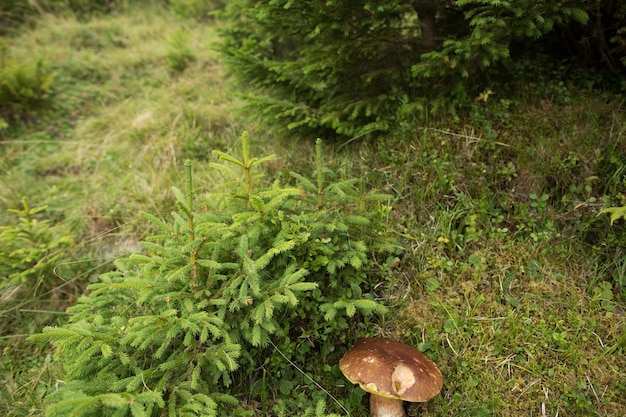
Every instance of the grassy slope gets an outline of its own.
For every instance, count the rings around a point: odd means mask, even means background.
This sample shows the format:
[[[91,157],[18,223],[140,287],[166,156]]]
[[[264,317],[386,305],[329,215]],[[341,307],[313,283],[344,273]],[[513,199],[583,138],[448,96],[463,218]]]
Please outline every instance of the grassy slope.
[[[170,213],[173,201],[169,187],[180,183],[183,159],[205,160],[213,149],[222,149],[240,132],[232,127],[231,100],[222,87],[224,74],[210,45],[216,40],[213,27],[197,25],[158,10],[144,9],[123,16],[99,18],[87,23],[74,19],[49,16],[39,19],[37,28],[7,40],[15,57],[40,57],[56,75],[53,106],[42,111],[38,118],[23,126],[3,132],[0,161],[0,224],[14,224],[17,218],[6,210],[20,208],[22,197],[26,197],[31,206],[47,205],[48,209],[39,216],[64,224],[76,235],[77,245],[71,253],[64,253],[63,262],[74,262],[60,270],[62,277],[48,276],[46,286],[63,289],[54,293],[59,308],[79,295],[80,288],[64,285],[65,281],[85,282],[109,267],[116,256],[138,249],[138,242],[151,232],[138,219],[137,212],[143,210],[157,215]],[[55,384],[54,376],[48,369],[47,352],[24,342],[21,336],[56,321],[60,315],[16,313],[15,306],[43,311],[51,310],[47,294],[29,306],[9,297],[10,309],[3,312],[0,327],[2,358],[0,365],[3,393],[0,397],[0,415],[36,415],[40,397],[46,389],[39,382]],[[194,51],[195,58],[184,72],[173,71],[168,64],[174,51],[173,40],[189,27],[188,47]],[[198,186],[206,188],[212,180],[204,174],[206,166],[198,163]],[[32,324],[29,329],[10,327],[15,320]]]
[[[427,404],[409,407],[410,415],[522,416],[537,415],[623,416],[626,405],[626,325],[623,286],[603,292],[602,282],[626,284],[623,224],[608,228],[607,219],[596,217],[602,195],[624,193],[624,109],[570,90],[555,97],[539,91],[527,96],[527,105],[512,105],[492,99],[479,116],[456,123],[438,123],[427,129],[408,127],[376,142],[351,145],[325,152],[328,163],[352,175],[364,175],[373,186],[395,194],[393,221],[406,250],[384,292],[392,311],[371,331],[418,345],[438,362],[446,379],[442,395]],[[57,73],[56,107],[36,121],[4,135],[0,165],[0,225],[16,220],[5,209],[17,207],[24,194],[33,205],[48,204],[47,216],[71,227],[80,243],[67,260],[104,259],[87,268],[73,268],[83,282],[107,266],[106,261],[136,248],[139,240],[150,233],[137,219],[137,210],[166,214],[171,208],[170,185],[179,184],[183,159],[207,160],[211,149],[229,149],[242,129],[231,116],[235,107],[225,88],[225,74],[209,44],[217,38],[211,25],[198,25],[152,9],[85,22],[49,16],[41,19],[37,28],[9,41],[16,56],[41,55]],[[55,384],[54,366],[45,350],[25,343],[15,335],[36,331],[43,323],[58,320],[58,315],[22,315],[16,318],[33,324],[30,329],[2,327],[0,415],[40,415],[41,396]],[[278,153],[280,162],[271,167],[270,175],[281,175],[292,168],[305,173],[314,157],[311,143],[281,143],[269,138],[258,143],[261,153]],[[185,26],[190,29],[188,45],[196,57],[182,73],[171,70],[167,62]],[[341,398],[351,392],[323,374],[316,378]],[[198,187],[210,188],[213,180],[205,174],[206,164],[196,163]],[[362,415],[364,407],[353,404],[352,415]],[[609,172],[616,178],[598,183],[594,176],[610,177]],[[65,292],[59,305],[77,295]]]

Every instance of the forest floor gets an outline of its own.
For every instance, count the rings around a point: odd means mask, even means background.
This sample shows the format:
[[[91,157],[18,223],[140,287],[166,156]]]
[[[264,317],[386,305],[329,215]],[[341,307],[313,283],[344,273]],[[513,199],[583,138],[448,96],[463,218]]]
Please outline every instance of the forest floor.
[[[371,334],[394,338],[419,347],[438,364],[446,380],[441,394],[428,403],[408,406],[410,416],[624,416],[626,412],[626,246],[623,219],[610,224],[609,216],[598,213],[606,205],[626,204],[626,110],[620,99],[568,82],[547,81],[529,87],[527,93],[515,99],[494,95],[473,113],[453,120],[432,120],[426,127],[408,124],[380,138],[344,145],[326,144],[326,164],[336,172],[365,179],[369,187],[392,194],[390,217],[403,253],[388,265],[392,271],[381,294],[390,312],[374,320]],[[281,140],[238,120],[239,103],[214,45],[219,39],[214,22],[197,23],[155,8],[83,21],[71,17],[41,16],[34,27],[2,40],[17,60],[39,57],[55,75],[52,105],[30,120],[0,130],[0,225],[16,225],[25,200],[32,207],[45,207],[36,217],[50,222],[58,244],[67,236],[72,242],[55,260],[53,273],[27,288],[0,287],[0,414],[9,417],[43,415],[43,396],[60,383],[51,347],[34,345],[25,339],[47,325],[64,323],[64,310],[119,257],[140,249],[140,242],[154,232],[137,214],[141,211],[164,217],[175,207],[171,187],[182,183],[185,159],[193,160],[197,189],[212,190],[218,180],[210,174],[211,150],[236,150],[243,130],[249,131],[255,155],[277,154],[277,162],[268,168],[269,179],[279,179],[291,170],[314,172],[315,145],[308,137],[298,141]],[[314,377],[337,396],[352,390],[321,374]],[[365,399],[351,408],[352,416],[364,415]],[[294,373],[295,383],[304,383],[304,376]],[[328,409],[341,412],[328,398]]]

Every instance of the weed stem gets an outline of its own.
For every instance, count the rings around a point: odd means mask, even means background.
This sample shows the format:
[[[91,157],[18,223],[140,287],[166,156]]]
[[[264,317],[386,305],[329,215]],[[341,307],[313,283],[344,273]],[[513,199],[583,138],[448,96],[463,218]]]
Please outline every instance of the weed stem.
[[[292,361],[275,345],[272,341],[268,339],[269,342],[284,359],[299,372],[307,378],[327,395],[344,410],[349,417],[351,417],[350,413],[333,395],[317,382],[308,375]]]

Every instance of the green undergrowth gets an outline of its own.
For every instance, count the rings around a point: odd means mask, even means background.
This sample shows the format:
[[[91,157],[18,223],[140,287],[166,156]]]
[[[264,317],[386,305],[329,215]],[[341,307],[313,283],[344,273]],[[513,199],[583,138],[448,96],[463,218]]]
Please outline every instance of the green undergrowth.
[[[626,336],[626,226],[622,220],[610,221],[608,214],[600,214],[605,207],[624,206],[626,179],[625,125],[623,109],[588,97],[575,97],[570,104],[557,106],[549,102],[523,107],[495,103],[474,116],[473,122],[401,132],[392,142],[385,138],[366,151],[375,169],[363,173],[385,183],[398,196],[394,204],[398,234],[402,236],[407,250],[398,267],[396,287],[389,295],[396,305],[397,317],[386,317],[381,327],[394,336],[412,342],[436,360],[447,379],[441,396],[425,406],[412,407],[416,416],[421,408],[435,415],[588,415],[619,416],[625,408],[624,355]]]
[[[243,348],[229,384],[211,385],[232,402],[231,415],[248,416],[314,415],[336,414],[367,415],[367,396],[343,378],[336,361],[360,336],[372,335],[395,338],[417,346],[438,364],[444,376],[443,392],[429,403],[407,405],[409,416],[622,416],[626,407],[626,223],[620,208],[626,206],[626,121],[623,98],[601,88],[600,75],[570,71],[565,64],[545,66],[533,77],[533,63],[519,67],[522,92],[495,84],[474,99],[468,112],[452,119],[431,119],[425,124],[407,121],[390,133],[366,143],[326,144],[322,168],[318,167],[314,140],[284,141],[232,118],[239,103],[231,99],[227,75],[212,46],[219,21],[181,18],[156,4],[92,18],[38,16],[34,25],[4,38],[15,63],[39,58],[53,77],[43,106],[0,127],[0,222],[3,241],[0,334],[0,416],[44,416],[44,404],[68,404],[68,381],[81,373],[72,353],[25,340],[47,326],[77,331],[65,310],[84,294],[81,318],[112,333],[116,323],[85,313],[85,302],[106,295],[105,287],[128,298],[125,307],[168,322],[208,309],[206,302],[160,317],[167,294],[159,294],[162,304],[135,303],[144,290],[127,290],[110,281],[125,273],[139,283],[138,267],[152,269],[159,244],[171,249],[189,237],[182,225],[186,199],[171,189],[185,186],[185,159],[193,163],[198,218],[225,215],[223,202],[238,183],[213,173],[216,154],[242,161],[240,132],[251,130],[250,156],[277,155],[258,167],[258,186],[301,189],[309,208],[319,205],[318,188],[331,194],[342,190],[324,187],[350,178],[349,210],[359,205],[351,196],[372,189],[391,196],[370,215],[385,215],[402,250],[361,259],[376,271],[358,277],[363,293],[387,308],[381,316],[348,316],[340,304],[332,329],[345,332],[337,342],[323,325],[330,310],[314,311],[325,302],[311,289],[302,292],[299,306],[284,304],[274,310],[275,332],[262,343],[240,328]],[[117,371],[125,367],[122,352],[135,360],[158,344],[152,336],[144,346],[121,340],[99,344],[90,354],[114,361]],[[110,396],[95,390],[111,408],[123,409],[124,390],[144,386],[133,369]],[[273,197],[269,194],[258,201],[235,197],[242,212],[260,213]],[[271,206],[263,244],[283,220],[275,210],[297,195]],[[319,238],[306,270],[325,259],[321,249],[336,233]],[[263,300],[250,297],[227,315],[253,310]],[[143,248],[139,242],[156,237],[164,224],[176,232]],[[174,277],[171,282],[195,295],[193,283]],[[245,244],[240,239],[230,253],[246,259]],[[189,383],[204,387],[215,382],[197,378],[191,368]],[[195,353],[168,345],[164,350],[182,357]],[[159,403],[158,397],[145,394],[139,404]],[[255,316],[240,316],[236,323],[255,323]],[[111,273],[115,261],[131,268]],[[298,227],[311,227],[315,219],[303,218]],[[351,286],[344,296],[359,296],[357,289]],[[181,346],[201,346],[182,337]],[[143,379],[151,385],[157,377],[154,372]],[[185,263],[162,264],[163,271]],[[284,260],[292,249],[271,258]],[[339,216],[341,204],[328,208]],[[184,396],[189,387],[182,384],[178,393]],[[193,8],[196,2],[175,2]],[[208,197],[219,189],[227,194]],[[111,309],[123,308],[111,300]]]

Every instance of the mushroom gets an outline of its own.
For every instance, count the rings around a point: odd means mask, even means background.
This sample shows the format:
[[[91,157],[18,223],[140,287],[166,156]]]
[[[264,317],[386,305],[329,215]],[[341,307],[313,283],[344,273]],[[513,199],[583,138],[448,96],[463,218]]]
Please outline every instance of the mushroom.
[[[360,341],[349,350],[339,362],[340,369],[349,381],[360,386],[365,391],[370,393],[370,412],[372,417],[407,417],[402,401],[417,402],[424,402],[438,394],[443,384],[443,377],[436,365],[428,357],[418,350],[412,347],[396,341],[377,338],[367,338]]]

